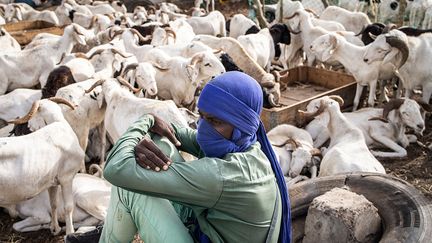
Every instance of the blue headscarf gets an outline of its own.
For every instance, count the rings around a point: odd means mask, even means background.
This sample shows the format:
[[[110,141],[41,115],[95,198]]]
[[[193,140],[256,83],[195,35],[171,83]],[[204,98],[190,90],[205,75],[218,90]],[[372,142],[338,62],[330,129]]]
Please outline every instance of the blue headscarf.
[[[260,119],[263,103],[263,97],[260,85],[251,77],[241,72],[231,71],[218,76],[207,84],[202,91],[198,101],[198,108],[234,126],[233,134],[231,139],[227,140],[202,118],[198,125],[197,141],[206,155],[210,157],[217,157],[221,158],[228,153],[239,152],[243,152],[257,141],[261,143],[261,148],[269,160],[277,181],[282,201],[282,220],[279,238],[279,242],[287,243],[291,242],[291,230],[290,207],[288,193],[283,174],[274,152],[268,139],[263,125]]]

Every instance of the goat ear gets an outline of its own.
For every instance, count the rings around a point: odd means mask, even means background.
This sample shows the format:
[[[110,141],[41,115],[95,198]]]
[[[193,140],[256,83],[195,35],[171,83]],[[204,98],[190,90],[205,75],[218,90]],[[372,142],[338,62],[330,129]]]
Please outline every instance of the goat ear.
[[[324,62],[330,59],[332,56],[338,44],[338,41],[336,37],[331,35],[330,34],[330,39],[329,41],[330,43],[329,47],[324,50],[322,54],[322,61]]]
[[[114,59],[113,63],[112,65],[114,70],[116,71],[120,71],[122,68],[121,62],[115,58]]]
[[[198,74],[198,70],[195,65],[190,64],[186,66],[186,73],[189,80],[193,86],[198,86],[198,84],[199,80],[197,80]]]
[[[396,48],[392,47],[392,49],[384,58],[382,64],[385,64],[391,62],[396,56],[400,51]]]
[[[85,36],[77,33],[75,33],[75,37],[77,42],[82,45],[86,45]]]
[[[15,10],[16,14],[16,18],[20,21],[22,21],[23,20],[21,10],[19,7],[16,7]]]

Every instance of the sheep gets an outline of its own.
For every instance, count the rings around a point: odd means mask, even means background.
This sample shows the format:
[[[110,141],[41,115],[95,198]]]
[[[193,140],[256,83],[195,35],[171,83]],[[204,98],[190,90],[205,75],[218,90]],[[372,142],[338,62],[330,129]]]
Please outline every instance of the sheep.
[[[282,124],[275,127],[268,132],[267,135],[272,146],[278,156],[278,160],[280,164],[283,174],[293,178],[298,177],[305,166],[310,167],[312,178],[316,177],[317,173],[317,167],[313,160],[313,156],[320,155],[320,150],[313,148],[313,141],[311,136],[307,131],[288,124]]]
[[[73,201],[75,205],[72,217],[74,228],[93,226],[96,226],[104,221],[107,213],[110,198],[111,186],[108,182],[100,178],[86,174],[79,173],[73,178],[72,187]],[[15,206],[17,214],[24,220],[13,223],[13,229],[19,232],[26,232],[49,228],[49,224],[51,217],[49,196],[47,191],[44,191],[33,198],[25,201],[20,202]],[[59,222],[65,222],[66,216],[65,211],[62,210],[64,203],[60,196],[58,213]],[[60,189],[57,193],[61,193]]]
[[[75,24],[72,24],[65,28],[63,36],[52,45],[44,45],[38,46],[33,49],[25,50],[15,53],[0,54],[0,65],[3,69],[0,69],[0,80],[3,80],[0,84],[0,95],[17,88],[30,88],[40,83],[41,87],[45,86],[47,78],[50,72],[59,61],[63,54],[69,54],[75,42],[79,42],[85,45],[84,35],[80,31],[82,27]],[[29,59],[33,62],[28,62]]]
[[[320,14],[320,19],[327,20],[332,20],[340,23],[344,26],[347,31],[351,31],[357,33],[359,33],[363,28],[371,23],[371,22],[366,14],[361,12],[352,12],[342,8],[335,6],[329,6]]]
[[[203,17],[193,17],[186,19],[186,22],[191,25],[195,34],[203,34],[221,37],[225,37],[226,35],[225,22],[225,18],[221,12],[217,11],[211,11],[207,16]]]
[[[0,27],[0,54],[5,52],[14,51],[20,51],[21,49],[20,45],[6,30],[2,27]],[[0,24],[1,26],[1,22]]]
[[[216,76],[225,72],[225,70],[223,66],[216,56],[211,52],[200,52],[188,59],[181,57],[174,57],[167,59],[159,65],[164,69],[161,69],[155,66],[157,70],[156,77],[158,92],[158,96],[163,99],[171,99],[179,106],[189,107],[194,102],[195,92],[201,81],[206,80],[214,76]]]
[[[102,92],[97,97],[98,103],[100,107],[106,105],[106,110],[104,122],[107,132],[112,142],[116,142],[132,123],[139,119],[143,114],[153,113],[159,116],[166,121],[181,126],[186,127],[188,126],[187,122],[172,100],[163,101],[143,98],[138,98],[128,91],[120,88],[118,81],[131,88],[129,84],[120,78],[118,79],[109,78],[111,79],[101,80],[96,82],[85,92],[90,92],[100,84],[102,87]]]
[[[432,93],[432,84],[431,79],[432,71],[429,67],[432,55],[430,46],[432,45],[432,34],[428,32],[417,37],[411,37],[407,36],[402,32],[398,30],[392,30],[388,33],[383,35],[379,35],[374,42],[367,46],[366,52],[363,57],[363,61],[367,63],[371,63],[375,61],[383,61],[383,63],[390,63],[398,67],[399,76],[405,89],[405,97],[410,98],[413,90],[417,87],[421,86],[423,90],[422,98],[425,103],[429,103],[430,97]]]
[[[256,23],[242,14],[236,14],[231,18],[229,26],[229,37],[231,37],[237,39],[237,37],[241,36],[242,35],[249,34],[258,33],[260,29],[256,24]]]
[[[88,144],[89,131],[98,126],[103,122],[105,113],[105,106],[98,106],[97,97],[101,91],[100,88],[95,89],[93,93],[89,94],[84,93],[86,90],[91,87],[95,80],[91,79],[85,81],[73,84],[60,88],[56,93],[56,97],[60,97],[79,106],[73,111],[62,109],[64,118],[66,119],[75,133],[79,141],[81,148],[85,151]],[[103,165],[104,161],[104,152],[99,155],[100,161],[99,165]],[[81,168],[81,172],[87,172],[83,163]],[[103,145],[106,141],[102,141]],[[105,136],[101,137],[105,139]]]
[[[393,150],[395,152],[382,152],[372,150],[372,154],[378,157],[403,157],[407,156],[407,152],[405,148],[411,143],[417,141],[415,136],[406,134],[406,127],[410,127],[420,136],[425,128],[421,110],[431,111],[430,106],[422,102],[409,99],[392,99],[382,108],[366,108],[350,113],[343,113],[345,117],[362,130],[366,143],[370,147],[379,147],[384,146]],[[323,121],[328,121],[328,115],[324,113],[315,119],[306,126],[306,130],[311,134],[314,139],[314,146],[319,147],[330,138],[327,129],[322,125]],[[317,105],[311,102],[309,106]]]
[[[276,24],[268,28],[264,28],[255,34],[243,35],[238,37],[237,39],[240,43],[247,51],[252,58],[257,61],[258,64],[269,72],[271,67],[271,62],[275,57],[279,57],[281,53],[278,43],[289,45],[291,40],[290,37],[290,33],[286,25],[282,24]]]
[[[58,223],[57,212],[57,202],[56,197],[59,184],[62,189],[62,195],[64,203],[66,230],[68,234],[74,232],[72,217],[74,205],[72,191],[72,182],[73,178],[78,171],[81,163],[84,159],[84,152],[79,145],[77,137],[63,116],[59,105],[56,104],[52,101],[61,102],[70,106],[73,110],[74,106],[67,101],[51,98],[53,101],[45,99],[34,103],[28,114],[21,118],[10,122],[17,124],[26,122],[28,121],[31,128],[34,132],[28,135],[19,137],[0,138],[0,152],[2,159],[2,167],[0,181],[2,186],[0,189],[0,205],[3,206],[16,204],[33,197],[45,190],[48,189],[50,197],[51,211],[51,222],[50,229],[53,234],[58,234],[61,230]],[[32,183],[22,183],[22,180],[16,178],[23,178]]]
[[[275,76],[267,72],[253,59],[236,39],[229,37],[225,37],[219,38],[207,35],[198,35],[193,39],[196,41],[200,41],[205,44],[214,49],[218,50],[218,49],[222,50],[228,54],[232,58],[239,68],[252,77],[258,81],[262,87],[272,87],[276,84]]]
[[[374,106],[376,88],[378,79],[385,80],[390,79],[396,71],[397,67],[393,66],[393,65],[380,62],[366,63],[356,58],[361,57],[365,54],[367,47],[361,46],[357,46],[346,41],[343,37],[333,33],[328,33],[330,34],[322,35],[313,41],[310,47],[311,51],[323,61],[327,61],[330,58],[339,62],[353,75],[357,83],[357,87],[353,105],[353,111],[355,111],[358,107],[360,99],[364,86],[369,86],[369,90],[368,105],[372,107]]]
[[[11,92],[7,94],[0,96],[0,119],[6,121],[14,119],[24,116],[28,111],[31,107],[34,101],[41,99],[42,94],[41,90],[25,89],[16,89]]]
[[[312,41],[322,35],[329,33],[330,32],[319,26],[314,26],[311,21],[311,18],[308,13],[304,10],[301,9],[294,12],[294,14],[288,17],[284,18],[289,21],[288,25],[294,26],[293,31],[301,31],[300,35],[303,41],[303,50],[306,54],[307,60],[307,66],[312,66],[314,63],[316,58],[314,54],[311,52],[310,47]],[[346,31],[338,31],[337,33],[344,36],[350,42],[359,46],[363,45],[360,39],[355,36],[355,33]]]
[[[329,120],[326,125],[329,131],[331,141],[329,146],[321,161],[320,168],[319,177],[326,176],[335,175],[339,173],[364,172],[373,172],[385,174],[385,169],[377,159],[372,155],[367,146],[362,131],[353,124],[346,118],[342,114],[339,106],[343,104],[343,100],[339,97],[329,96],[325,96],[317,99],[319,100],[319,107],[306,111],[300,111],[299,116],[308,119],[324,112],[328,114]]]
[[[6,7],[5,12],[5,18],[7,22],[11,22],[15,17],[18,21],[27,20],[40,20],[45,21],[51,23],[55,25],[59,25],[59,21],[56,14],[52,11],[49,10],[39,11],[32,9],[26,9],[19,5],[10,4]]]

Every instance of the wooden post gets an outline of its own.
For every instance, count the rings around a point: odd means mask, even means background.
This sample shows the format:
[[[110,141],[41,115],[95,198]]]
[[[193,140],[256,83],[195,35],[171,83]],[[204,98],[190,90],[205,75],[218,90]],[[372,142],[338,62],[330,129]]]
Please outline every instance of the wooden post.
[[[254,0],[254,5],[255,3],[256,9],[257,19],[261,28],[267,28],[268,26],[268,24],[265,18],[264,17],[263,10],[263,6],[260,1],[261,0]]]
[[[405,0],[400,0],[399,3],[399,13],[398,13],[396,25],[400,27],[404,25],[404,22],[405,10],[407,6],[407,1]]]
[[[279,21],[278,19],[279,23],[283,23],[283,0],[281,0],[279,1],[280,7],[279,11],[280,9]]]

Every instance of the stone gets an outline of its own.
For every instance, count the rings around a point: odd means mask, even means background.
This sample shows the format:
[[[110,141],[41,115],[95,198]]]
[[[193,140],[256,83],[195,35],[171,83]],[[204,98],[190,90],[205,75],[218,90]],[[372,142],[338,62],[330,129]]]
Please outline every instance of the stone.
[[[314,199],[309,207],[305,225],[305,235],[303,239],[303,243],[328,242],[364,243],[369,242],[377,242],[381,234],[381,219],[375,206],[362,195],[357,194],[341,188],[335,188],[330,191]]]

